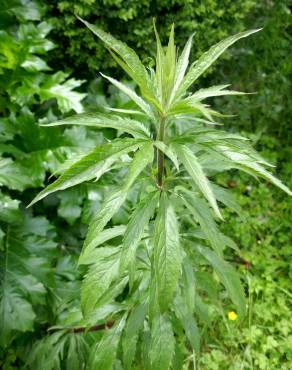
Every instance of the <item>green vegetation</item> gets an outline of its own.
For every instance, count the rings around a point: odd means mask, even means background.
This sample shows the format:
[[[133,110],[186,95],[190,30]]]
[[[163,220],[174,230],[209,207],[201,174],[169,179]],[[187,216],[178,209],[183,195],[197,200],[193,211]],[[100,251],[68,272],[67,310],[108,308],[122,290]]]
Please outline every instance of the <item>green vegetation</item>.
[[[99,70],[109,74],[108,68],[115,74],[120,72],[112,68],[115,64],[101,44],[96,41],[95,36],[80,27],[75,15],[82,17],[118,38],[123,35],[122,40],[138,52],[145,64],[153,66],[155,57],[155,46],[153,42],[152,21],[156,17],[160,32],[165,42],[173,22],[176,26],[176,42],[182,48],[188,35],[196,32],[196,46],[192,51],[191,61],[193,60],[215,43],[228,36],[244,29],[243,20],[248,11],[254,7],[257,2],[253,0],[225,0],[221,1],[213,0],[204,1],[166,0],[153,1],[145,0],[130,0],[126,2],[119,0],[75,0],[71,1],[47,0],[47,16],[55,26],[52,35],[59,48],[63,50],[64,44],[67,48],[61,53],[56,50],[52,55],[54,65],[62,65],[67,68],[69,58],[69,65],[80,73],[80,66],[84,75],[93,78]]]
[[[65,33],[63,22],[49,24],[57,6],[69,20],[71,9],[63,2],[49,2],[47,9],[33,1],[7,0],[0,12],[0,264],[0,366],[4,369],[52,369],[111,368],[112,360],[114,369],[167,368],[171,360],[173,369],[224,369],[288,369],[292,368],[291,307],[291,198],[266,181],[259,182],[237,168],[253,171],[250,167],[263,171],[263,163],[269,162],[277,166],[277,176],[292,189],[292,178],[289,112],[291,62],[288,53],[290,19],[288,1],[270,2],[235,2],[222,15],[217,1],[210,2],[208,12],[201,6],[196,12],[205,19],[197,28],[206,32],[195,35],[192,56],[202,56],[202,49],[234,31],[222,25],[234,14],[234,29],[265,27],[263,31],[234,45],[211,72],[195,86],[197,91],[173,109],[167,102],[171,96],[173,65],[174,48],[171,41],[165,56],[158,43],[158,74],[151,75],[165,87],[156,102],[152,96],[141,65],[133,53],[131,61],[141,66],[132,71],[125,67],[135,82],[122,81],[123,85],[109,77],[81,81],[79,70],[83,65],[82,78],[90,76],[95,68],[108,74],[110,69],[121,76],[101,42],[76,20]],[[147,66],[155,66],[146,57],[145,51],[153,50],[153,39],[149,25],[144,47],[131,30],[137,23],[136,17],[121,23],[113,33],[137,48]],[[129,188],[127,198],[100,234],[95,233],[90,241],[90,230],[97,226],[103,203],[118,187],[117,196]],[[159,29],[164,36],[178,16],[178,41],[180,45],[195,28],[182,15],[171,13],[168,3],[159,6],[169,9],[169,14],[162,23],[153,7],[148,16],[156,15]],[[239,164],[243,157],[237,157],[222,167],[222,155],[214,161],[214,148],[223,144],[253,159]],[[96,22],[97,6],[91,12],[89,2],[80,2],[86,11],[74,12],[107,29],[107,19]],[[165,136],[156,141],[157,113],[160,117],[167,114]],[[77,45],[90,39],[97,56],[89,58],[85,48],[82,56]],[[233,82],[230,90],[257,91],[257,94],[237,96],[218,84]],[[211,94],[231,96],[208,98],[220,115],[199,99]],[[71,35],[73,48],[63,53],[62,42]],[[40,191],[42,195],[50,194],[31,207],[25,208]],[[153,244],[169,252],[166,259],[153,252]],[[121,2],[118,13],[112,13],[118,25],[123,11],[128,12]],[[209,124],[212,120],[223,122],[227,129]],[[116,41],[112,54],[126,47]],[[264,176],[283,187],[275,178],[262,171]],[[102,178],[93,182],[91,169]],[[102,38],[106,37],[100,29],[93,29]],[[210,24],[218,24],[217,28],[207,31]],[[151,148],[155,160],[150,167]],[[99,160],[108,156],[100,167],[95,152]],[[93,165],[87,172],[82,164]],[[105,211],[104,224],[111,215]],[[227,113],[238,115],[234,117],[222,117]],[[106,78],[115,85],[108,88]],[[83,241],[89,245],[81,252]],[[198,71],[198,63],[189,70]],[[220,214],[225,221],[218,224]],[[159,201],[161,188],[164,195]],[[205,86],[216,85],[210,90]]]

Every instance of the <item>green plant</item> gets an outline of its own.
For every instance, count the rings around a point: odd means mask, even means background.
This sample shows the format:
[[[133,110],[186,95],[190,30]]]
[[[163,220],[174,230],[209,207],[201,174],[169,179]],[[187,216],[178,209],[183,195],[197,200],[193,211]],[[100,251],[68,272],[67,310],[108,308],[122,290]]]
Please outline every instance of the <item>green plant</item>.
[[[55,217],[49,222],[46,217],[47,207],[36,207],[34,215],[25,207],[32,194],[45,185],[49,174],[54,173],[67,158],[78,154],[83,147],[89,148],[93,140],[96,145],[96,137],[92,131],[89,138],[84,129],[75,128],[67,130],[61,135],[62,129],[57,128],[49,131],[39,126],[38,122],[50,122],[71,111],[79,112],[83,110],[81,101],[86,95],[74,90],[83,83],[73,78],[68,79],[68,74],[59,71],[54,73],[46,62],[46,55],[54,46],[47,36],[51,29],[49,23],[41,22],[42,11],[35,1],[2,1],[0,16],[0,189],[0,369],[24,368],[25,350],[38,339],[46,328],[53,325],[60,312],[60,301],[63,306],[70,305],[79,294],[79,274],[75,270],[76,254],[70,243],[71,251],[67,253],[67,245],[66,236],[60,234],[59,224],[66,218],[66,203],[62,201],[58,211],[60,218]],[[74,199],[75,209],[79,207],[76,193]],[[74,220],[74,215],[71,211],[70,218]],[[62,242],[66,247],[58,248]]]
[[[140,90],[140,95],[122,83],[108,76],[103,76],[131,98],[136,105],[136,109],[111,109],[112,113],[94,113],[76,115],[46,126],[76,125],[100,128],[113,128],[122,132],[124,136],[98,146],[73,163],[64,164],[62,175],[34,198],[31,205],[52,193],[92,180],[96,180],[112,169],[121,183],[108,190],[103,203],[92,218],[78,264],[89,266],[81,287],[81,306],[83,317],[77,314],[78,324],[90,328],[98,321],[103,321],[98,328],[108,328],[97,345],[93,345],[87,367],[94,369],[111,369],[114,363],[125,368],[138,368],[155,369],[181,368],[185,357],[190,351],[199,352],[199,323],[208,323],[206,305],[209,300],[218,300],[220,305],[230,304],[226,295],[220,288],[218,281],[223,284],[241,319],[245,316],[245,301],[243,288],[236,270],[222,258],[226,247],[237,248],[234,242],[219,230],[216,221],[222,219],[218,201],[240,214],[240,209],[226,189],[212,183],[208,178],[217,173],[233,168],[264,178],[291,195],[290,190],[264,168],[269,165],[251,146],[246,138],[214,128],[215,118],[221,115],[203,102],[206,98],[225,95],[241,95],[242,93],[226,89],[228,84],[198,90],[189,96],[186,91],[226,49],[238,40],[254,33],[259,30],[247,31],[228,38],[215,45],[187,69],[192,40],[191,36],[181,54],[177,57],[172,26],[167,49],[163,48],[155,28],[157,44],[156,70],[145,68],[136,53],[126,45],[93,25],[83,21],[88,28],[103,41],[115,60],[136,83]],[[108,226],[112,219],[129,197],[134,205],[128,223]],[[72,330],[72,321],[70,327],[65,325],[58,329]],[[45,353],[45,345],[38,353]],[[212,273],[212,268],[216,273],[216,279]]]

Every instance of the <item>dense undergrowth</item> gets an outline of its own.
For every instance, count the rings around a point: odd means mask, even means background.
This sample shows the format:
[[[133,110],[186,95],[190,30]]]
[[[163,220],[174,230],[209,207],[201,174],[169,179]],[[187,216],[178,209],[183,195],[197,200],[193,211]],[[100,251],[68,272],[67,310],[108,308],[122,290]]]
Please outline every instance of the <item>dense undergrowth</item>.
[[[82,127],[44,129],[37,124],[52,121],[75,110],[102,110],[104,105],[127,109],[133,107],[126,97],[112,88],[104,88],[100,80],[84,83],[87,89],[80,90],[81,82],[60,71],[50,69],[45,63],[49,50],[54,46],[49,40],[50,25],[41,22],[43,9],[32,1],[16,2],[6,1],[7,9],[1,12],[0,55],[0,149],[2,156],[0,164],[0,236],[2,297],[0,309],[0,328],[1,334],[0,367],[6,370],[27,368],[38,369],[80,369],[86,358],[90,345],[100,339],[102,329],[88,333],[57,330],[59,325],[72,325],[80,319],[77,315],[82,270],[77,269],[77,260],[90,218],[106,194],[105,184],[119,183],[121,178],[108,175],[98,183],[82,185],[50,197],[32,210],[24,208],[43,186],[50,182],[49,178],[65,159],[78,155],[81,150],[89,149],[98,142],[115,137],[115,130],[98,131]],[[185,370],[192,367],[195,361],[198,369],[264,369],[292,369],[292,329],[290,317],[292,303],[291,280],[291,199],[265,182],[260,184],[249,177],[235,173],[216,178],[219,184],[232,189],[243,210],[243,218],[224,210],[225,222],[221,230],[234,238],[240,249],[240,256],[229,249],[228,260],[244,274],[248,308],[244,321],[228,319],[228,313],[237,309],[229,303],[219,308],[216,298],[222,291],[207,284],[204,288],[217,304],[210,303],[209,313],[200,323],[202,338],[200,354],[183,354]],[[259,91],[259,96],[251,95],[240,102],[234,98],[229,99],[228,112],[241,112],[236,119],[226,119],[227,126],[236,126],[247,132],[256,148],[278,168],[277,175],[291,187],[292,170],[291,163],[292,155],[288,134],[291,124],[288,117],[291,63],[286,57],[286,40],[290,37],[279,32],[273,35],[284,44],[277,44],[286,61],[280,70],[275,64],[266,66],[258,62],[256,71],[249,66],[257,58],[252,52],[242,52],[246,57],[238,66],[240,73],[236,73],[234,64],[222,62],[219,68],[228,79],[238,76],[237,89]],[[262,21],[269,21],[269,31],[281,29],[283,22],[288,28],[286,13],[289,1],[277,2],[278,12],[270,13]],[[132,204],[130,199],[113,220],[113,226],[129,219]],[[245,83],[252,70],[252,75],[268,72],[271,79],[258,79],[255,85]],[[265,51],[270,58],[273,48],[266,47]],[[253,46],[258,50],[264,46],[262,42]],[[182,364],[178,362],[174,368],[180,369]],[[276,26],[270,18],[278,21]],[[275,50],[273,62],[278,55]],[[263,37],[265,43],[271,42]]]

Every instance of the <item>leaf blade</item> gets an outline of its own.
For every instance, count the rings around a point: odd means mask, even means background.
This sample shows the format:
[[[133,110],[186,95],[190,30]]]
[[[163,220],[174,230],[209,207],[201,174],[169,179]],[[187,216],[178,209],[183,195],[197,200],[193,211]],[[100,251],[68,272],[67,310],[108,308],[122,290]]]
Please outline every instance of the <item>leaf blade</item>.
[[[183,145],[174,144],[173,146],[179,158],[183,164],[189,174],[202,193],[208,201],[217,216],[222,220],[222,217],[214,194],[208,179],[204,173],[203,169],[199,162],[197,158],[189,148]]]
[[[261,30],[262,29],[251,30],[245,31],[229,37],[225,39],[214,45],[198,59],[198,61],[193,64],[190,68],[188,72],[182,82],[177,92],[176,97],[180,96],[212,65],[221,55],[225,50],[237,41],[242,38],[248,37],[248,36]]]
[[[162,195],[157,218],[155,223],[154,246],[154,271],[155,281],[157,288],[159,305],[162,312],[166,310],[170,303],[177,285],[177,283],[181,273],[181,261],[182,259],[179,240],[179,230],[175,212],[166,195]]]

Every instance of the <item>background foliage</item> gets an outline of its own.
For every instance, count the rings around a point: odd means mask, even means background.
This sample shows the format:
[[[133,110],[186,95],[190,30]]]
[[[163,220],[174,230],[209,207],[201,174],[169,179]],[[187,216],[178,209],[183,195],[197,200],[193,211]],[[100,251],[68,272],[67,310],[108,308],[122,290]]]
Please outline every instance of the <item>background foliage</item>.
[[[99,331],[86,334],[58,331],[48,336],[47,328],[57,325],[73,325],[79,300],[80,271],[76,268],[77,257],[86,231],[86,225],[94,209],[98,207],[104,195],[98,185],[82,186],[51,197],[31,210],[24,209],[34,195],[45,185],[60,163],[114,134],[111,130],[95,131],[82,128],[41,128],[38,124],[52,121],[75,110],[101,110],[104,105],[126,108],[132,107],[127,99],[112,88],[103,90],[100,80],[89,80],[96,72],[114,68],[102,47],[89,32],[76,24],[73,12],[101,25],[138,48],[143,57],[144,50],[153,49],[153,37],[150,25],[153,14],[158,18],[160,30],[168,30],[171,22],[175,20],[179,41],[183,42],[191,31],[198,30],[194,49],[197,54],[219,39],[242,28],[265,26],[264,30],[255,41],[251,39],[232,50],[230,60],[220,62],[214,74],[208,75],[202,85],[212,82],[235,81],[233,89],[259,92],[241,99],[229,98],[224,109],[238,116],[226,119],[227,127],[248,131],[253,143],[279,170],[279,176],[291,187],[291,104],[291,62],[288,45],[291,40],[291,0],[225,2],[211,1],[205,6],[192,2],[167,2],[131,1],[131,6],[125,7],[124,2],[110,1],[81,1],[71,6],[72,2],[50,1],[46,6],[27,0],[5,0],[0,11],[0,149],[2,156],[0,164],[0,209],[1,288],[0,323],[1,340],[0,363],[4,369],[25,368],[25,364],[35,370],[46,359],[47,369],[81,367],[91,344],[100,337]],[[231,251],[228,259],[246,275],[249,297],[249,315],[244,322],[228,321],[226,308],[211,307],[203,332],[202,351],[197,363],[200,369],[290,369],[292,365],[290,312],[292,304],[291,279],[291,200],[267,184],[260,185],[244,176],[235,174],[218,179],[223,185],[232,187],[248,217],[243,221],[233,214],[226,214],[226,233],[236,238],[242,252],[242,260],[236,259]],[[115,218],[117,223],[128,218],[131,207],[130,201]],[[194,354],[190,353],[185,366],[192,364]],[[80,81],[80,68],[85,72],[81,75],[86,81]],[[120,181],[109,177],[104,181]],[[143,12],[143,22],[137,21]]]
[[[89,31],[81,27],[75,15],[79,16],[107,31],[116,37],[123,35],[123,41],[136,50],[144,63],[153,64],[153,60],[149,60],[149,55],[155,56],[155,43],[153,43],[153,32],[152,24],[153,18],[157,19],[159,33],[165,37],[169,34],[171,23],[175,22],[177,43],[181,47],[185,44],[186,36],[196,32],[195,47],[193,51],[192,60],[202,51],[231,34],[238,32],[244,28],[244,17],[255,4],[255,0],[226,0],[222,1],[212,0],[205,1],[191,0],[163,0],[157,1],[141,0],[91,0],[57,1],[46,1],[48,8],[48,16],[55,26],[52,35],[56,43],[62,47],[66,45],[65,53],[52,53],[52,57],[57,61],[58,65],[69,66],[76,69],[82,67],[87,77],[91,77],[101,70],[105,73],[116,64],[108,57],[108,53]],[[115,73],[119,73],[119,69],[115,69]]]

